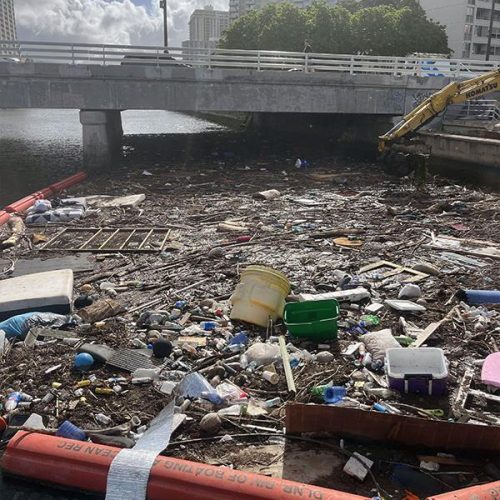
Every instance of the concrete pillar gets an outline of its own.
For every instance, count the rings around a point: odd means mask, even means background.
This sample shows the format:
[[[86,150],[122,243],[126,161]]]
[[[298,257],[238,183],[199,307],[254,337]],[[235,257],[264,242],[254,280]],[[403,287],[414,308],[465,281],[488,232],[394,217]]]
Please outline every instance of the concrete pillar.
[[[121,112],[118,110],[107,110],[103,111],[91,110],[80,110],[80,121],[83,127],[83,165],[85,169],[93,170],[105,167],[109,167],[121,154],[121,149],[123,133],[121,118]]]

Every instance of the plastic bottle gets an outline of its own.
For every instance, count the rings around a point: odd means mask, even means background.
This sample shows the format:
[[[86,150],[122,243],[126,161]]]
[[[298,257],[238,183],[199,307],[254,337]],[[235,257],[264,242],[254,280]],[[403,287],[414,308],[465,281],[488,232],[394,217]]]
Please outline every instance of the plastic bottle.
[[[278,406],[281,404],[281,398],[279,397],[275,397],[275,398],[267,400],[264,402],[266,408],[270,408]]]
[[[18,405],[21,400],[21,393],[19,392],[12,392],[6,399],[4,406],[5,410],[8,412],[12,411],[17,408]]]
[[[327,387],[324,392],[323,396],[324,400],[327,404],[334,404],[340,401],[345,397],[346,393],[346,388],[342,386],[333,386],[331,387]]]
[[[243,414],[244,412],[244,406],[235,404],[236,405],[229,406],[229,407],[218,410],[217,414],[220,416],[239,416]]]
[[[312,395],[318,397],[323,398],[326,388],[331,386],[326,385],[322,385],[320,386],[316,386],[312,388],[311,389],[310,391]]]
[[[378,397],[385,399],[389,399],[392,398],[397,395],[397,393],[389,389],[381,387],[373,387],[365,385],[364,389],[363,387],[364,392],[368,394],[373,396]]]
[[[213,404],[218,405],[223,404],[225,401],[217,392],[213,391],[205,391],[201,393],[201,397],[209,401]]]
[[[207,331],[211,331],[217,328],[218,324],[216,322],[210,321],[202,321],[199,326],[204,330]]]
[[[109,425],[112,421],[112,419],[108,416],[105,415],[101,413],[99,413],[94,416],[94,417],[96,421],[100,423],[105,425]]]

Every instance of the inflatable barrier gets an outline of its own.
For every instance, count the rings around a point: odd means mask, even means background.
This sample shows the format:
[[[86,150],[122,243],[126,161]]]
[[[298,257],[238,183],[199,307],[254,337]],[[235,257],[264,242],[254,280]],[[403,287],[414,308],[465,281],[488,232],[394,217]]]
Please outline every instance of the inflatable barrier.
[[[500,497],[500,481],[496,481],[496,482],[480,485],[436,496],[430,497],[426,500],[498,500]]]
[[[148,485],[147,496],[148,500],[183,500],[187,498],[191,500],[233,500],[237,495],[239,500],[285,500],[289,499],[336,500],[362,500],[364,497],[338,491],[256,474],[168,457],[158,456],[152,469]],[[95,493],[105,493],[108,473],[111,463],[121,449],[113,447],[34,433],[20,431],[10,441],[0,463],[3,470],[7,473],[28,479]],[[500,496],[500,481],[497,481],[428,498],[427,500],[498,500]]]
[[[152,469],[147,491],[147,500],[186,500],[235,500],[258,500],[262,499],[275,500],[299,499],[322,500],[360,500],[364,497],[338,491],[221,467],[187,461],[169,457],[158,456]],[[118,448],[34,433],[18,432],[10,441],[1,461],[2,469],[7,473],[33,480],[96,493],[105,493],[108,473],[112,461],[120,450]]]
[[[4,225],[5,224],[9,221],[10,217],[10,214],[3,210],[0,210],[0,226]]]
[[[16,212],[23,212],[32,206],[37,200],[53,197],[59,192],[72,186],[84,181],[88,175],[84,172],[78,172],[78,173],[51,185],[41,190],[31,194],[5,207],[3,211],[0,211],[0,226],[4,224],[8,221],[8,214]]]

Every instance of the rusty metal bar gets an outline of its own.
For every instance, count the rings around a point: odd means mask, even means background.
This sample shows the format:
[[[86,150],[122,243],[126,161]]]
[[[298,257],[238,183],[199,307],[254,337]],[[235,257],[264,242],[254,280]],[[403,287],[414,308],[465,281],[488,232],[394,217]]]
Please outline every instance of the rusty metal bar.
[[[120,246],[120,250],[123,250],[125,246],[126,246],[133,236],[136,233],[137,229],[133,229],[122,245]]]
[[[86,246],[104,231],[104,228],[102,228],[98,231],[82,245],[79,248],[80,250],[84,248]]]
[[[122,229],[118,229],[114,231],[108,239],[106,239],[104,243],[99,247],[98,246],[98,250],[100,250],[104,249],[104,248],[108,242],[112,240],[121,230]],[[107,250],[109,250],[108,248]]]
[[[53,238],[40,247],[40,251],[44,249],[54,242],[67,231],[68,228],[65,228],[60,232]]]
[[[141,244],[139,245],[138,250],[142,250],[148,239],[150,238],[154,231],[154,227],[153,229],[151,229],[143,240]]]
[[[171,231],[171,229],[168,229],[163,240],[161,244],[160,249],[159,251],[161,252],[163,251],[167,241],[170,235]]]

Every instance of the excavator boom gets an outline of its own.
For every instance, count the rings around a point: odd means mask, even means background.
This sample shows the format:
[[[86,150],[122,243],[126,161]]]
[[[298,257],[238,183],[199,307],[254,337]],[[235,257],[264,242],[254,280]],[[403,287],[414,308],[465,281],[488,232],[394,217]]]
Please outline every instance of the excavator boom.
[[[426,99],[409,113],[396,125],[384,135],[379,137],[379,153],[386,153],[391,144],[403,138],[409,134],[417,130],[447,108],[450,104],[458,104],[500,90],[500,68],[474,78],[460,82],[452,82]]]

